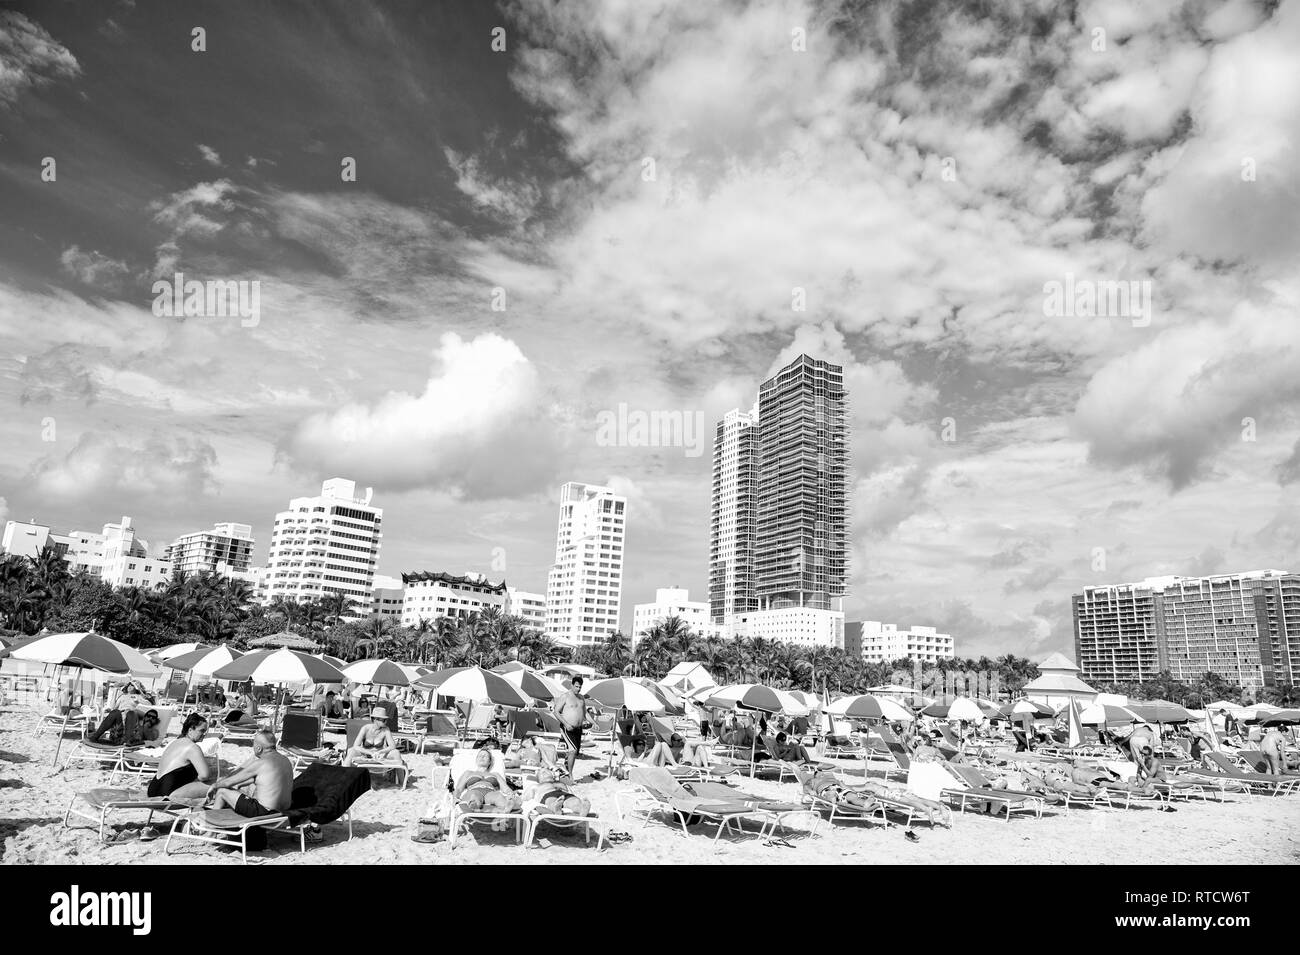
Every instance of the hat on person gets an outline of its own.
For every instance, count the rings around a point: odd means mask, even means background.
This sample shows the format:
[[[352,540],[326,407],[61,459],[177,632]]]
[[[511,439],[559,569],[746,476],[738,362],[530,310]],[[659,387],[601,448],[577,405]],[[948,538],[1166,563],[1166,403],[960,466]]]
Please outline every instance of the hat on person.
[[[376,706],[372,709],[371,714],[372,718],[387,719],[388,717],[388,712],[386,707],[382,706]]]

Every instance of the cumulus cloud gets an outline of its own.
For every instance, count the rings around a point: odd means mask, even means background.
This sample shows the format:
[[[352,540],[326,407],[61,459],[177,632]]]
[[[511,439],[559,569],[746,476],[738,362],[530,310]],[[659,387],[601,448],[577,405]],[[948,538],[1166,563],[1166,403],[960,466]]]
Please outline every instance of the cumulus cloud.
[[[83,432],[65,455],[49,455],[37,461],[29,471],[28,478],[42,497],[61,502],[82,501],[97,503],[128,496],[134,499],[151,496],[200,496],[215,489],[214,470],[218,457],[210,443],[203,439],[152,434],[138,441],[129,441],[101,432]]]
[[[446,491],[466,499],[489,499],[534,491],[545,486],[555,473],[557,443],[536,369],[513,341],[489,332],[467,342],[455,333],[446,333],[435,352],[433,371],[420,395],[392,391],[373,404],[350,403],[334,412],[311,416],[296,429],[285,451],[298,469],[366,475],[365,482],[392,491],[419,488]]]
[[[24,91],[55,81],[74,78],[81,73],[80,65],[74,56],[42,27],[16,11],[4,10],[0,12],[0,105],[12,106]]]
[[[120,291],[130,271],[126,263],[102,254],[94,250],[83,250],[76,244],[64,250],[60,257],[60,263],[64,271],[82,284],[106,291],[115,292]]]

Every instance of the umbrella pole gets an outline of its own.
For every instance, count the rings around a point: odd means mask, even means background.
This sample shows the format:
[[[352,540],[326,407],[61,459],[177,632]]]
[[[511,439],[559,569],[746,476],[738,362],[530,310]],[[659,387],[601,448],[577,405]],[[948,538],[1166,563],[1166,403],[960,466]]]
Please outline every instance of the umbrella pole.
[[[66,732],[67,725],[72,702],[71,697],[63,715],[63,721],[56,744],[53,761],[53,765],[57,767],[57,761],[60,750],[63,737]],[[74,683],[74,687],[79,683],[83,668],[79,666],[76,680]]]

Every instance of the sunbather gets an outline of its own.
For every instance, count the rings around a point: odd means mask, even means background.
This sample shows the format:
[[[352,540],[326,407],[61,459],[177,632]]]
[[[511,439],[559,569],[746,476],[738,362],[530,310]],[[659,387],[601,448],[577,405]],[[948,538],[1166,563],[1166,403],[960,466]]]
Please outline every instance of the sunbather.
[[[161,758],[156,774],[147,786],[147,794],[152,797],[172,795],[186,785],[198,782],[205,783],[212,779],[213,772],[199,744],[208,730],[208,720],[196,713],[191,713],[185,720],[180,737],[168,745]]]
[[[326,693],[323,703],[321,704],[320,711],[323,718],[328,719],[343,719],[346,714],[335,692],[331,690]]]
[[[823,799],[846,804],[864,810],[873,808],[879,803],[872,792],[864,788],[846,786],[831,772],[819,772],[810,776],[800,775],[801,781],[806,791]]]
[[[508,757],[506,763],[507,768],[523,767],[528,768],[544,767],[551,770],[555,770],[557,766],[555,749],[542,745],[533,737],[526,737],[520,741],[517,756],[512,759]]]
[[[702,742],[692,744],[677,733],[673,733],[668,742],[668,747],[676,763],[684,765],[691,765],[703,767],[708,767],[711,762],[711,753],[709,747]]]
[[[591,808],[589,800],[577,796],[568,785],[557,781],[555,774],[552,770],[544,768],[539,770],[536,784],[524,792],[524,802],[535,802],[551,814],[566,814],[580,816],[588,816]]]
[[[290,808],[292,797],[292,764],[288,758],[278,752],[274,735],[263,729],[253,737],[253,758],[232,775],[216,780],[208,789],[212,809],[230,808],[240,815],[251,818],[283,812]],[[250,797],[236,788],[250,781],[255,782],[254,795]]]
[[[105,715],[99,726],[88,736],[89,742],[118,744],[132,746],[160,739],[158,730],[160,719],[156,710],[151,709],[141,715],[134,709],[121,710],[116,708]]]
[[[779,732],[776,736],[773,747],[775,751],[771,754],[774,759],[790,762],[806,763],[815,762],[802,744],[789,742],[785,732]]]
[[[255,724],[258,708],[256,703],[246,688],[241,688],[239,693],[232,702],[230,711],[224,716],[224,722],[228,724]]]
[[[493,752],[487,748],[476,752],[475,768],[464,773],[457,782],[453,794],[461,809],[469,813],[490,812],[512,812],[520,808],[520,802],[517,796],[511,793],[503,776],[493,771]]]
[[[344,767],[349,767],[357,760],[402,763],[400,752],[387,724],[388,716],[388,709],[383,705],[374,707],[370,714],[372,722],[360,729],[351,748],[348,749],[341,762]]]

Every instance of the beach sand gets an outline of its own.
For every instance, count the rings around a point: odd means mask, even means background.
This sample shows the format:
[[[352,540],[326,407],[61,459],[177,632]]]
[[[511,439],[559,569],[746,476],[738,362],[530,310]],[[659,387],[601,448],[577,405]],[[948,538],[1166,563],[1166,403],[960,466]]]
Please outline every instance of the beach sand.
[[[613,794],[630,786],[620,781],[579,782],[577,789],[611,827],[629,830],[633,841],[597,851],[578,835],[544,827],[541,832],[551,846],[527,849],[514,845],[513,833],[495,833],[478,826],[455,846],[413,843],[414,822],[431,802],[433,779],[445,779],[431,756],[407,756],[414,771],[410,788],[403,791],[383,779],[354,805],[354,838],[349,841],[343,822],[324,827],[324,840],[300,854],[296,837],[272,836],[269,850],[260,854],[273,865],[380,864],[681,864],[883,863],[1038,864],[1285,864],[1300,861],[1300,795],[1273,798],[1230,796],[1224,804],[1179,803],[1172,814],[1150,808],[1049,810],[1040,821],[1018,816],[1009,823],[971,814],[957,815],[953,830],[917,826],[918,842],[907,841],[903,827],[856,822],[819,825],[817,835],[808,836],[806,819],[792,820],[791,848],[764,845],[758,838],[725,836],[716,851],[710,834],[684,835],[656,820],[644,828],[640,819],[618,823]],[[163,839],[101,845],[89,823],[73,819],[74,828],[63,831],[62,816],[73,794],[106,785],[106,773],[83,767],[55,773],[51,764],[53,734],[34,737],[35,712],[25,709],[0,710],[0,861],[5,864],[240,864],[237,854],[194,842],[165,856]],[[743,779],[745,790],[786,800],[798,800],[795,784]],[[223,747],[223,773],[249,757],[249,747],[231,744]],[[143,813],[124,815],[126,830],[137,833],[145,817]],[[580,779],[605,763],[585,758],[577,766]]]

